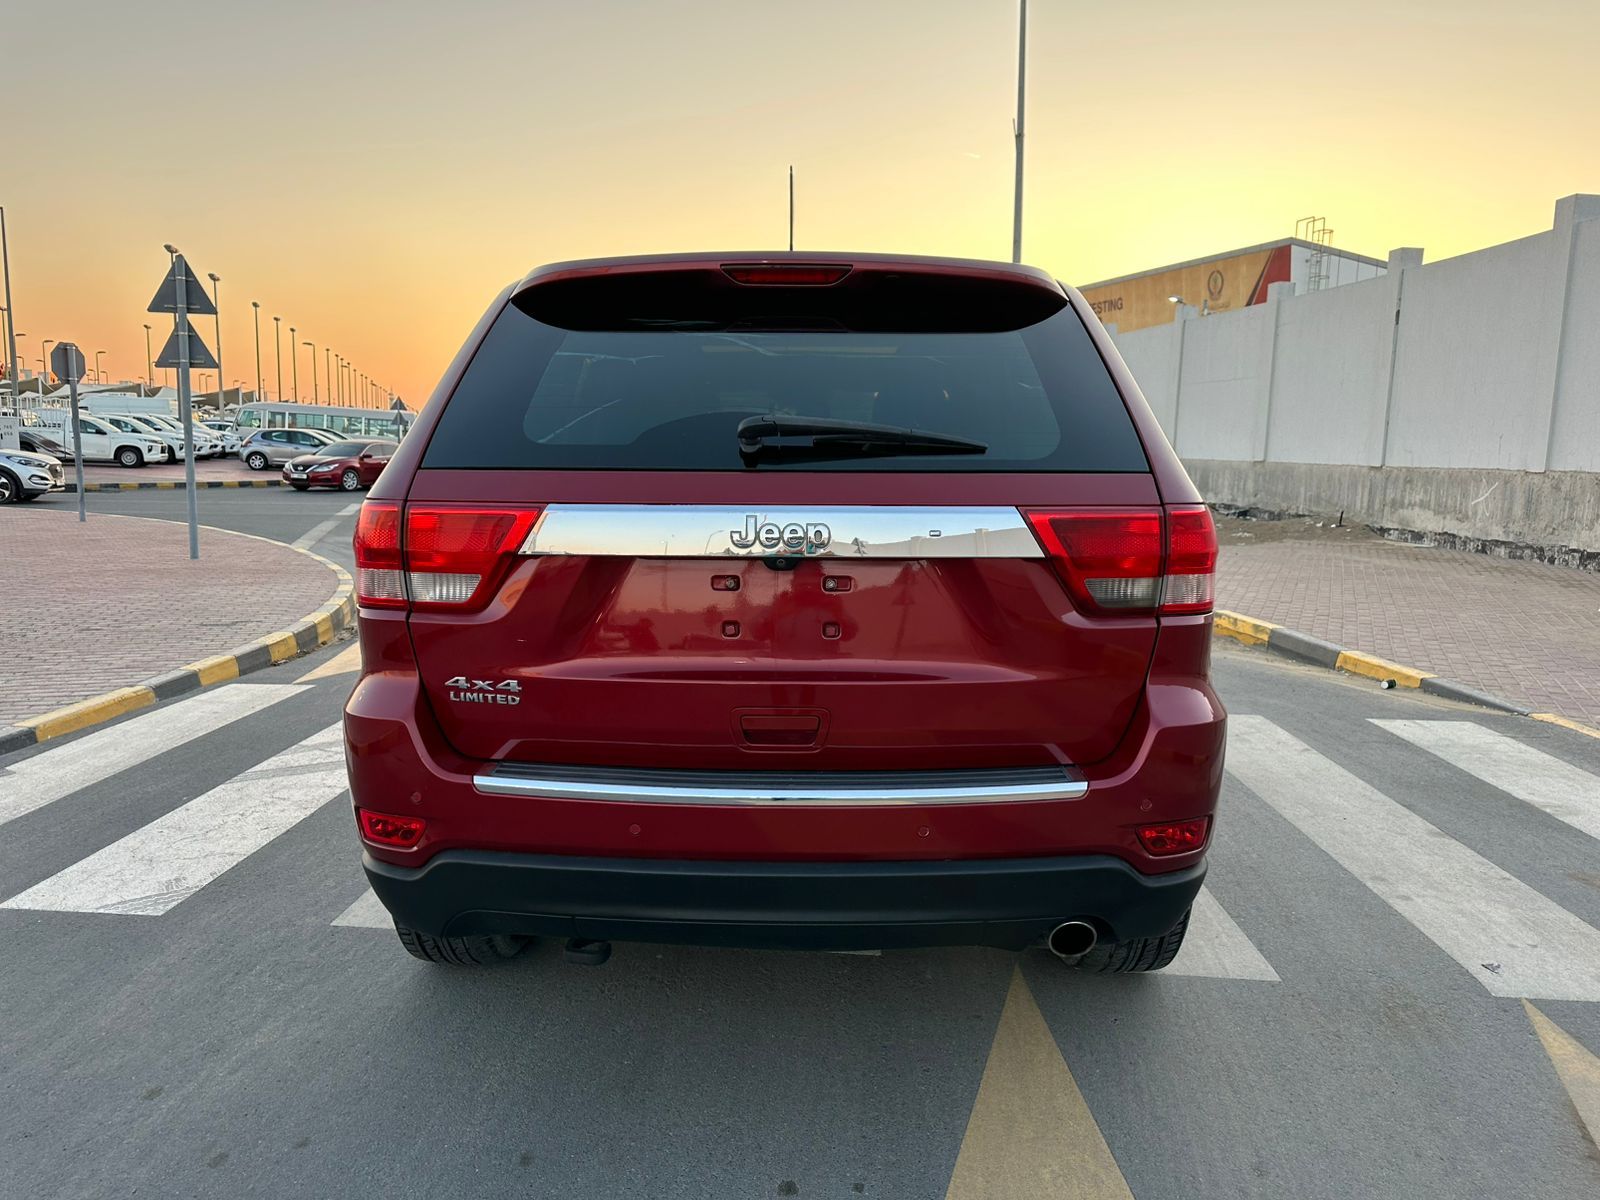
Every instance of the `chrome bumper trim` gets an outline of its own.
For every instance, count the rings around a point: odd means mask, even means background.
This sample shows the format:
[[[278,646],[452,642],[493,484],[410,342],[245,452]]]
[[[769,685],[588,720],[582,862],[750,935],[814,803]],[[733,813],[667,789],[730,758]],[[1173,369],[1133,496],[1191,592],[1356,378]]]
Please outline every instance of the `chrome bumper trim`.
[[[1048,782],[981,785],[893,787],[720,786],[702,784],[688,786],[575,780],[558,776],[506,775],[493,770],[473,776],[475,789],[486,794],[538,796],[544,798],[635,803],[688,804],[714,806],[855,807],[949,805],[1075,800],[1087,795],[1088,783],[1064,777]]]

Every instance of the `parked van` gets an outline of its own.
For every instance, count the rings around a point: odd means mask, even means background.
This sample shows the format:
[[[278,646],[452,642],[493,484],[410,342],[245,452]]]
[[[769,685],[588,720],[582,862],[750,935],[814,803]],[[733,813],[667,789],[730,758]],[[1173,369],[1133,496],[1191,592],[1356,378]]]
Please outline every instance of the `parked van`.
[[[103,417],[79,411],[79,423],[84,461],[114,462],[125,467],[140,467],[149,462],[160,462],[166,454],[166,444],[154,434],[125,431],[114,427]],[[70,451],[73,445],[70,415],[67,410],[59,408],[40,408],[33,413],[41,427]]]

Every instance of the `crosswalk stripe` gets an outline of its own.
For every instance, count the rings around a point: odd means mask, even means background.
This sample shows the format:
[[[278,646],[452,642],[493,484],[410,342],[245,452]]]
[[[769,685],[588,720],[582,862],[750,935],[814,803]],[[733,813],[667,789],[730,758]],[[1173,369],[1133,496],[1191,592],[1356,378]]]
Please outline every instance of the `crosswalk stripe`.
[[[1209,888],[1203,886],[1196,897],[1182,948],[1174,961],[1161,971],[1163,975],[1214,978],[1230,978],[1277,982],[1280,977],[1213,895]]]
[[[1461,965],[1491,993],[1498,996],[1581,1001],[1600,1001],[1600,932],[1264,718],[1248,715],[1231,717],[1227,770]]]
[[[4,902],[0,908],[147,915],[164,913],[346,790],[341,724],[334,724]]]
[[[369,886],[360,897],[331,922],[332,926],[345,927],[383,929],[392,929],[392,918]]]
[[[307,689],[293,684],[230,684],[177,702],[40,753],[0,771],[0,826],[64,797],[264,709]]]
[[[1391,719],[1373,719],[1372,723],[1425,750],[1465,772],[1537,808],[1592,837],[1600,839],[1600,778],[1520,741],[1470,721]]]

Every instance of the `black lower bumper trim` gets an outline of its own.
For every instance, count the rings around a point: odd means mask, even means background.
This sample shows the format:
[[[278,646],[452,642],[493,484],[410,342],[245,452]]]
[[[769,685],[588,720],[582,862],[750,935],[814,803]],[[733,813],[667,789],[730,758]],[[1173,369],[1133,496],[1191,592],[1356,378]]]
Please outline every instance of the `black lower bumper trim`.
[[[853,949],[975,944],[1019,950],[1039,942],[1056,924],[1069,919],[1091,920],[1112,941],[1168,933],[1188,909],[1205,876],[1205,863],[1162,875],[1144,875],[1112,856],[912,862],[744,862],[617,859],[447,850],[419,868],[398,867],[364,856],[365,871],[377,896],[401,924],[436,936],[499,933],[764,948]]]

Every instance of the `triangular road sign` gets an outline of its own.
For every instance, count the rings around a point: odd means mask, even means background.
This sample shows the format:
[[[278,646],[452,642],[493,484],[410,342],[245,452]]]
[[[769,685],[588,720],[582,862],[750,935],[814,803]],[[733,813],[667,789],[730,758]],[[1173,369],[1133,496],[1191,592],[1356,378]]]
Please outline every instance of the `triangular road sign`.
[[[191,329],[187,331],[188,351],[188,366],[195,368],[216,369],[219,364],[198,333]],[[154,365],[163,368],[178,368],[180,364],[180,331],[175,329],[164,346]]]
[[[185,310],[192,315],[216,315],[216,309],[205,289],[181,254],[174,256],[171,268],[147,310],[154,313],[178,311],[177,298],[177,282],[180,271],[186,276],[185,293]]]

